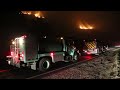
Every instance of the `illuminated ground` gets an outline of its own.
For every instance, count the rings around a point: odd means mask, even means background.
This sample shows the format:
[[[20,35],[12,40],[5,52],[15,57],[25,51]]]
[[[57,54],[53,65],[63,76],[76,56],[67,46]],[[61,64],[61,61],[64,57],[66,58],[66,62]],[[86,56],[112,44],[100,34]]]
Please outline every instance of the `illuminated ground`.
[[[92,58],[95,57],[90,55],[88,56],[82,56],[79,61],[90,60],[89,62],[82,63],[73,67],[59,71],[60,72],[56,72],[46,76],[33,78],[34,79],[110,79],[114,78],[118,75],[119,75],[118,71],[117,56],[116,49],[112,48],[110,52],[105,53],[99,57],[95,59]],[[6,62],[2,61],[0,63],[1,67],[0,65],[0,79],[24,79],[40,74],[39,72],[28,69],[15,69],[6,64]],[[55,64],[54,65],[52,68],[53,69],[59,68],[68,65],[65,63],[61,63],[63,62]]]
[[[118,68],[117,64],[118,66],[117,54],[114,52],[110,52],[106,53],[100,57],[89,62],[81,64],[76,66],[62,71],[48,76],[46,77],[41,78],[43,79],[115,79],[113,78],[117,77],[118,73]]]

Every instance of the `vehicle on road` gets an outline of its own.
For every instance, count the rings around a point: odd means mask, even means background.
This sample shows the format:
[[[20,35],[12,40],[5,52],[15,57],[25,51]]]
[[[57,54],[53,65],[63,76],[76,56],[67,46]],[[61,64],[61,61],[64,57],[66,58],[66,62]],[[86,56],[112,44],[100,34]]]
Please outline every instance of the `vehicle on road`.
[[[43,38],[38,37],[40,38],[30,35],[26,36],[26,35],[18,37],[14,39],[13,40],[11,46],[10,44],[10,49],[11,55],[7,56],[7,61],[9,65],[12,65],[19,68],[24,67],[29,67],[34,70],[38,70],[42,72],[44,72],[51,68],[52,63],[55,63],[59,61],[69,62],[71,61],[75,62],[79,60],[78,59],[80,55],[79,51],[77,49],[74,45],[73,41],[68,39],[68,41],[66,38],[66,40],[62,37],[54,38],[46,37],[46,36]]]
[[[89,41],[85,40],[82,42],[84,43],[83,46],[83,54],[86,55],[91,55],[91,54],[95,55],[99,55],[99,54],[107,51],[108,50],[108,46],[106,45],[104,45],[104,43],[99,42],[95,39],[90,41],[89,39]]]

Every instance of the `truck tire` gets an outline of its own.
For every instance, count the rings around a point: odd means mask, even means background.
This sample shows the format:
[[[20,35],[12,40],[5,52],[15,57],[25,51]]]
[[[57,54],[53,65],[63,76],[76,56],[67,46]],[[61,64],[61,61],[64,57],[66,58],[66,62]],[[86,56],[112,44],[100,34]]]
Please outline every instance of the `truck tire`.
[[[42,58],[39,62],[39,68],[38,68],[40,72],[44,72],[48,70],[49,70],[49,69],[51,66],[51,62],[49,58]]]

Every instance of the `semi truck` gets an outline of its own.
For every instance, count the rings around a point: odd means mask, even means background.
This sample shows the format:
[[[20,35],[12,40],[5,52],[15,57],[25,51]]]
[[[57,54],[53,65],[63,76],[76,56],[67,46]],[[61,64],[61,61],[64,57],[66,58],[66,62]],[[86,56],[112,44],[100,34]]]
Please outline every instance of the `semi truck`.
[[[28,67],[34,70],[39,70],[40,72],[44,72],[50,69],[52,63],[55,63],[59,61],[70,62],[74,62],[78,61],[81,54],[80,54],[78,49],[74,46],[73,40],[66,39],[62,37],[53,38],[49,37],[44,37],[40,38],[30,35],[25,35],[17,37],[11,41],[10,50],[10,55],[7,56],[7,61],[9,65],[12,65],[19,68],[24,67]]]

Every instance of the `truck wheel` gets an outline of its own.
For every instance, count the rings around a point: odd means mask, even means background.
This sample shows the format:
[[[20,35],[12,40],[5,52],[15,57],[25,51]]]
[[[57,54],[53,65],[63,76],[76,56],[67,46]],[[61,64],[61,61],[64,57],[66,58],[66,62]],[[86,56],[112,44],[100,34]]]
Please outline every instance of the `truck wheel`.
[[[48,70],[49,69],[51,65],[51,60],[50,62],[49,58],[42,58],[39,62],[39,70],[40,72],[44,72]]]

